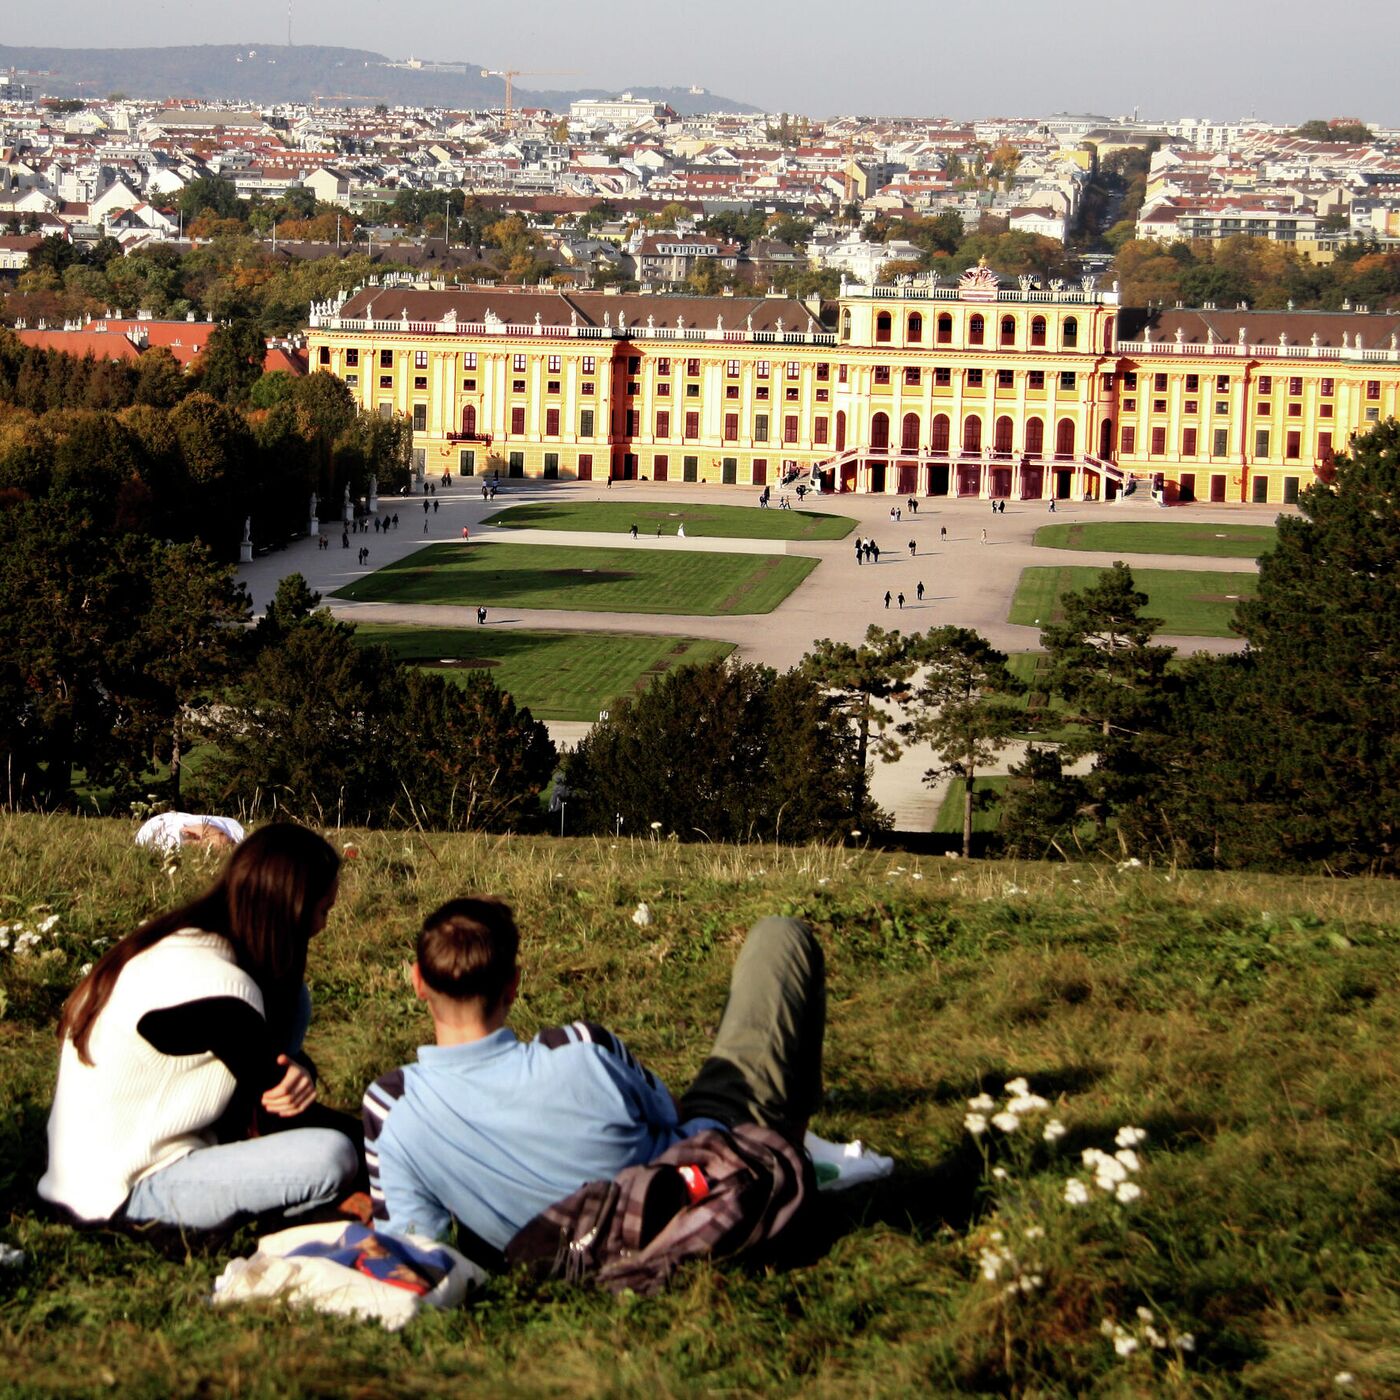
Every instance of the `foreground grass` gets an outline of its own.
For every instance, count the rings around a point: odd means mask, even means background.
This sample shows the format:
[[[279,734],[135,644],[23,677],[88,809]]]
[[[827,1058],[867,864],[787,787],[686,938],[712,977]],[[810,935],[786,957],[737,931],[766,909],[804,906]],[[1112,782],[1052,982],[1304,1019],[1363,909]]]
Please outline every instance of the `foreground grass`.
[[[850,517],[797,509],[783,510],[692,502],[648,501],[610,502],[540,502],[509,507],[487,518],[483,523],[507,528],[612,533],[626,535],[634,524],[643,536],[674,535],[679,525],[684,522],[688,537],[749,538],[784,540],[832,540],[844,538],[858,523]]]
[[[504,630],[492,628],[434,628],[360,624],[355,635],[360,643],[385,645],[403,662],[442,670],[450,679],[461,680],[473,669],[488,669],[494,683],[539,719],[592,721],[622,698],[640,693],[652,681],[675,666],[700,663],[728,655],[734,648],[731,643],[691,638],[618,633],[584,633]]]
[[[1257,589],[1257,575],[1246,572],[1133,569],[1133,576],[1138,589],[1148,596],[1145,614],[1162,619],[1161,633],[1170,636],[1232,637],[1230,624],[1239,598],[1253,597]],[[1023,570],[1011,605],[1008,621],[1020,625],[1043,626],[1063,620],[1059,599],[1068,593],[1084,591],[1095,583],[1101,571],[1092,567],[1034,567]]]
[[[525,607],[538,609],[716,616],[771,612],[817,565],[815,558],[762,555],[494,543],[469,545],[455,544],[430,545],[338,590],[333,596],[367,602]]]
[[[22,1269],[0,1272],[0,1387],[7,1395],[240,1396],[612,1395],[801,1394],[832,1397],[932,1394],[1326,1396],[1346,1371],[1362,1396],[1400,1390],[1400,1212],[1395,1085],[1400,1075],[1400,886],[1093,866],[987,865],[832,849],[684,847],[639,842],[359,833],[330,926],[311,951],[316,1014],[310,1039],[329,1102],[352,1109],[369,1077],[410,1056],[427,1029],[403,971],[421,909],[465,889],[496,890],[515,904],[524,934],[525,981],[515,1020],[522,1033],[578,1015],[609,1024],[676,1088],[699,1067],[743,929],[764,912],[791,912],[813,919],[827,947],[830,999],[825,1108],[814,1126],[829,1137],[859,1137],[898,1159],[894,1179],[825,1202],[805,1263],[787,1272],[691,1267],[669,1295],[648,1302],[496,1280],[462,1312],[425,1317],[401,1334],[270,1306],[217,1314],[204,1303],[228,1253],[199,1249],[165,1260],[145,1245],[51,1223],[33,1208],[54,1059],[52,1021],[93,941],[200,887],[212,869],[192,854],[172,879],[130,843],[130,824],[11,817],[0,824],[6,919],[47,907],[61,919],[42,956],[0,962],[8,1004],[0,1025],[0,1236],[27,1252]],[[968,1097],[1023,1073],[1069,1130],[1055,1149],[1032,1126],[983,1146],[1011,1175],[994,1182],[962,1124]],[[1066,1207],[1062,1187],[1087,1146],[1108,1146],[1125,1122],[1146,1128],[1139,1202]],[[1196,1350],[1119,1356],[1098,1328],[1105,1316],[1131,1323],[1142,1306]],[[1041,1287],[1012,1299],[979,1272],[993,1229],[1039,1263]],[[629,918],[641,899],[656,921],[642,931]]]
[[[1062,524],[1043,526],[1035,532],[1034,544],[1041,547],[1104,552],[1220,557],[1257,558],[1273,548],[1277,533],[1273,526],[1208,523],[1142,522],[1113,522]]]

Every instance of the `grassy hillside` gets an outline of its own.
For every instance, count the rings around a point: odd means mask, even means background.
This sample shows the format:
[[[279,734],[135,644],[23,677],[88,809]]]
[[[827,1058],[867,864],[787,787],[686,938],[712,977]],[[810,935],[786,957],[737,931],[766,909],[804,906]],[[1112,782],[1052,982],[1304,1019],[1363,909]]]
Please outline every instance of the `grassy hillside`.
[[[818,925],[828,953],[831,992],[824,1136],[862,1139],[899,1160],[893,1180],[828,1201],[809,1265],[781,1274],[694,1267],[668,1297],[645,1302],[496,1281],[465,1311],[422,1319],[402,1334],[273,1308],[216,1315],[203,1304],[227,1254],[197,1248],[171,1261],[144,1245],[45,1222],[32,1209],[54,1058],[52,1019],[95,943],[203,883],[212,869],[192,854],[169,875],[115,822],[0,817],[1,920],[31,928],[58,916],[28,953],[0,952],[0,1237],[27,1252],[24,1267],[0,1271],[0,1390],[7,1394],[430,1396],[465,1386],[489,1395],[909,1394],[1330,1395],[1338,1372],[1356,1377],[1350,1393],[1380,1396],[1400,1389],[1397,1129],[1400,885],[1199,874],[1147,868],[987,865],[835,849],[679,847],[667,843],[357,834],[332,924],[311,950],[316,1016],[309,1039],[329,1101],[352,1107],[367,1079],[411,1054],[426,1027],[403,974],[415,920],[425,905],[468,889],[497,891],[515,903],[524,935],[520,1031],[580,1015],[610,1025],[676,1088],[699,1066],[744,928],[764,912],[798,912]],[[1019,1075],[1050,1103],[1011,1132],[967,1133],[968,1100]],[[1129,1202],[1094,1185],[1084,1149],[1112,1151],[1121,1126],[1145,1129]],[[644,930],[629,917],[643,899],[655,916]],[[1051,1116],[1066,1128],[1055,1143],[1042,1134]],[[1088,1202],[1065,1201],[1071,1176]]]

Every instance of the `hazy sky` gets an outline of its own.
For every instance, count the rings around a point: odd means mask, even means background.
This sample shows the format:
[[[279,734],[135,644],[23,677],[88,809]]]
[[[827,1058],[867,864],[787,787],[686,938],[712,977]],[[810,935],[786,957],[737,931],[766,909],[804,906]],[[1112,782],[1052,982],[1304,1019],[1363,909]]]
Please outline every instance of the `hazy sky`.
[[[988,115],[1073,111],[1230,119],[1251,114],[1289,123],[1315,116],[1352,115],[1384,125],[1400,125],[1395,0],[1150,0],[1115,4],[1105,0],[763,0],[712,0],[688,5],[609,0],[293,0],[293,42],[338,45],[500,68],[573,70],[568,74],[519,79],[522,87],[547,88],[698,84],[741,101],[820,116],[834,113]],[[30,5],[8,0],[0,41],[17,45],[114,46],[208,43],[284,43],[288,0],[52,0]]]

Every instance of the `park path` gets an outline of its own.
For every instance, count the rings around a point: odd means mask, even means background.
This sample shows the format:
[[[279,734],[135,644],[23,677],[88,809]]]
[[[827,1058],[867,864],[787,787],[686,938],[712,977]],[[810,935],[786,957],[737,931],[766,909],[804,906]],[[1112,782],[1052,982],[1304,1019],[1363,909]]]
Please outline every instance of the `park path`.
[[[821,637],[857,644],[871,623],[914,632],[949,623],[974,628],[1004,652],[1037,650],[1039,628],[1011,624],[1005,619],[1022,570],[1030,565],[1107,567],[1119,558],[1136,568],[1252,573],[1255,561],[1192,556],[1121,554],[1039,548],[1032,543],[1036,528],[1051,523],[1164,520],[1183,523],[1271,523],[1275,513],[1238,505],[1196,505],[1164,511],[1142,493],[1111,503],[1059,502],[1052,517],[1043,503],[1008,503],[1004,514],[993,514],[987,501],[921,498],[917,515],[890,497],[855,495],[808,497],[801,508],[855,518],[853,534],[838,541],[761,541],[697,535],[629,538],[625,530],[614,533],[502,529],[481,522],[509,505],[546,501],[695,502],[756,506],[752,488],[682,483],[557,483],[511,480],[493,503],[482,500],[479,480],[437,489],[438,509],[423,513],[423,498],[381,497],[380,516],[399,515],[399,529],[350,535],[350,549],[340,548],[340,531],[327,529],[333,547],[323,551],[309,538],[263,556],[238,571],[258,610],[267,605],[281,577],[298,570],[336,616],[351,621],[448,627],[477,625],[475,602],[463,606],[367,603],[331,598],[331,592],[430,543],[454,541],[466,548],[488,548],[496,541],[716,552],[783,553],[818,558],[820,566],[771,613],[715,617],[491,607],[488,627],[679,635],[734,642],[741,659],[787,670]],[[875,798],[894,813],[898,830],[929,830],[947,784],[929,788],[921,782],[929,757],[917,750],[894,764],[877,764],[872,784]],[[1238,638],[1158,638],[1181,651],[1221,654],[1241,649]],[[856,564],[854,536],[873,538],[882,550],[879,564]],[[574,743],[586,726],[549,722],[555,742]],[[371,551],[365,567],[355,563],[361,546]],[[893,504],[903,512],[897,523],[888,514]],[[926,587],[922,604],[915,597],[920,580]]]

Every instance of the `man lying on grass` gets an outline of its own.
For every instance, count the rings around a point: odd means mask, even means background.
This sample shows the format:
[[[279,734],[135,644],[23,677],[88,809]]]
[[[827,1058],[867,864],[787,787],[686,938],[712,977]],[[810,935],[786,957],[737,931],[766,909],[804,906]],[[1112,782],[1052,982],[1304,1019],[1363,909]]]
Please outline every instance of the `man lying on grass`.
[[[495,898],[465,898],[449,902],[428,916],[419,935],[411,980],[433,1019],[436,1044],[420,1047],[418,1062],[377,1079],[364,1094],[366,1152],[376,1219],[390,1230],[442,1236],[456,1219],[470,1251],[490,1257],[539,1212],[589,1182],[650,1161],[678,1141],[708,1128],[760,1122],[799,1144],[820,1097],[825,1008],[824,956],[809,926],[796,920],[770,917],[755,924],[739,953],[716,1042],[692,1086],[679,1102],[608,1030],[582,1022],[542,1031],[527,1044],[506,1023],[520,985],[517,930],[509,907]],[[472,1236],[489,1248],[474,1251]]]

